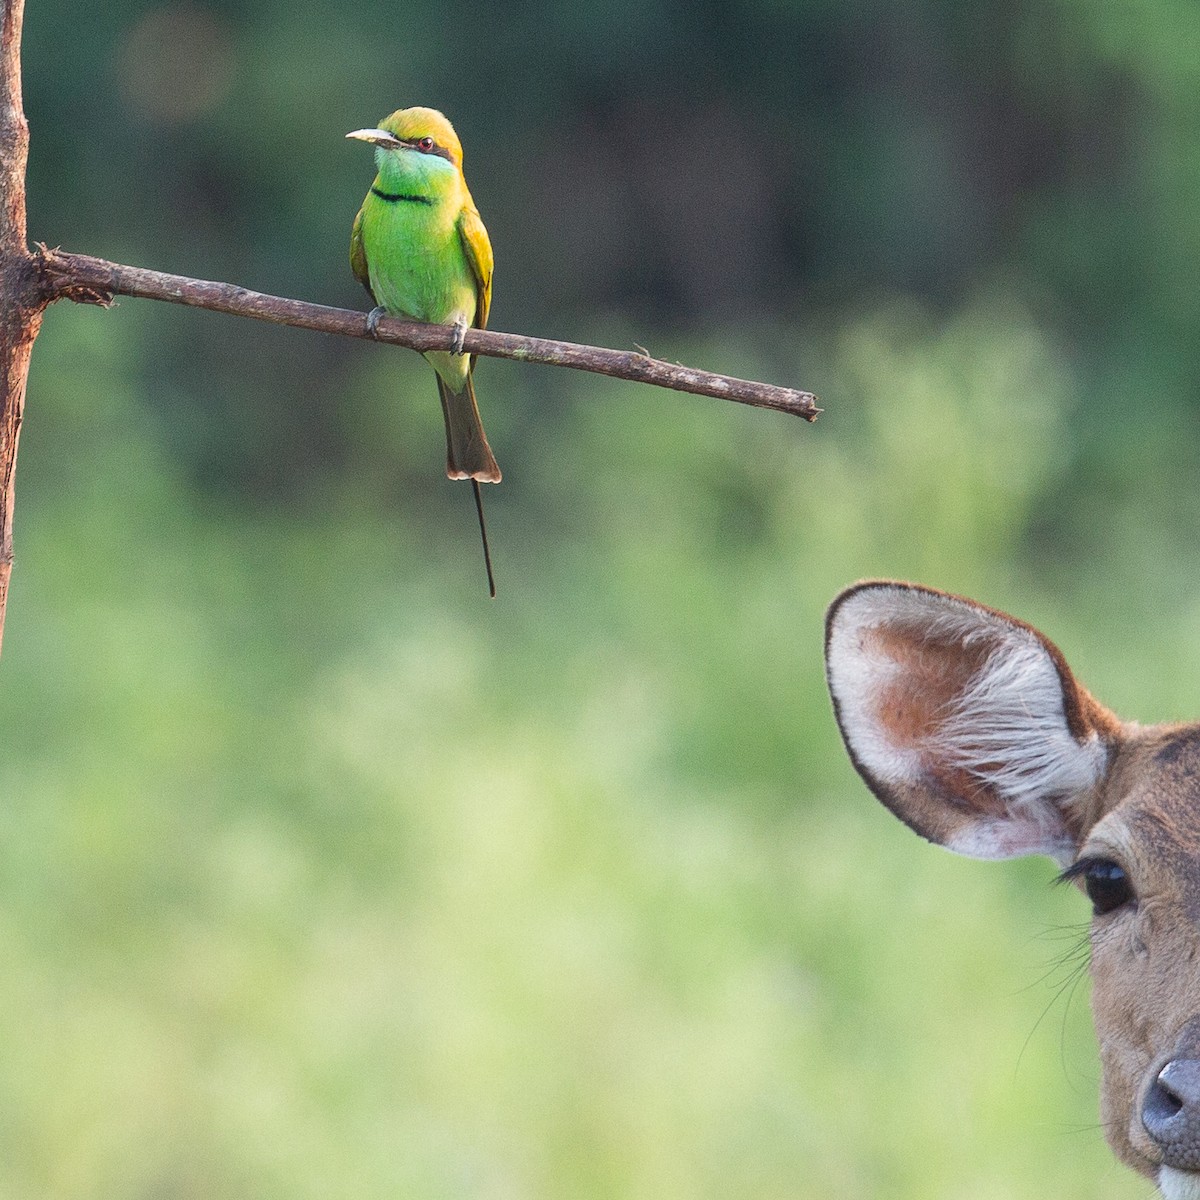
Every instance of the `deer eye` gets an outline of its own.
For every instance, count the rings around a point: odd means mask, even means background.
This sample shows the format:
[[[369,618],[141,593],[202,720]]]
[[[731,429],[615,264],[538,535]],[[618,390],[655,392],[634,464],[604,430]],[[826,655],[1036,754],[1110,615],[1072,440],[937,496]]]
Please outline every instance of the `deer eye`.
[[[1125,869],[1110,858],[1083,858],[1062,874],[1061,880],[1081,878],[1086,892],[1093,905],[1094,915],[1099,916],[1113,911],[1134,901],[1137,897]]]
[[[427,152],[433,149],[435,144],[434,139],[429,136],[424,136],[419,139],[417,143],[419,149]]]

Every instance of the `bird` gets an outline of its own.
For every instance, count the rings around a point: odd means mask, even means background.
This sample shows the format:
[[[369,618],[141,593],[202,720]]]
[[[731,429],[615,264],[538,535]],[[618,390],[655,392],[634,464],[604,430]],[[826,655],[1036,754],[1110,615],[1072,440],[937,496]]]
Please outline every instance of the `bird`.
[[[435,371],[446,431],[448,478],[472,482],[491,597],[496,593],[479,484],[500,482],[502,476],[482,425],[473,382],[473,358],[462,349],[467,328],[485,329],[490,308],[494,259],[490,239],[465,180],[461,142],[448,118],[435,109],[419,106],[396,110],[375,127],[354,130],[345,137],[374,145],[377,174],[352,225],[349,264],[374,304],[366,323],[373,335],[379,318],[385,314],[454,327],[451,351],[427,351],[423,355]]]

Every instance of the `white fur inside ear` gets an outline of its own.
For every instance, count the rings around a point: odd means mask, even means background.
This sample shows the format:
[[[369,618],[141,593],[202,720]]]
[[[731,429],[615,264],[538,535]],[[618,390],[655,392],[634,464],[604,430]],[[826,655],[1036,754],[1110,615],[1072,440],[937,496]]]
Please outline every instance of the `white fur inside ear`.
[[[974,805],[968,795],[960,797],[960,828],[946,843],[949,849],[975,857],[1002,858],[1038,852],[1066,861],[1074,851],[1060,814],[1062,801],[1095,787],[1107,767],[1107,747],[1094,733],[1081,743],[1070,732],[1064,707],[1063,680],[1046,646],[1032,630],[958,597],[881,584],[851,594],[835,613],[828,642],[829,679],[846,740],[861,768],[890,789],[901,787],[927,792],[930,780],[966,774],[1001,800],[1005,812],[961,819]],[[924,647],[936,645],[960,670],[943,676],[916,669]],[[907,720],[906,701],[922,719]]]
[[[1190,1171],[1183,1171],[1164,1165],[1158,1172],[1158,1186],[1165,1200],[1200,1200],[1200,1174]]]
[[[1050,852],[1043,847],[1061,825],[1057,809],[1063,801],[1091,790],[1101,780],[1107,764],[1107,748],[1095,733],[1081,743],[1071,735],[1064,710],[1062,681],[1052,659],[1034,635],[1019,627],[1011,627],[981,669],[958,696],[936,734],[923,743],[926,755],[968,772],[1005,799],[1011,828],[988,830],[983,822],[950,848],[979,857],[1009,857],[1019,853]],[[1070,855],[1073,846],[1068,839],[1051,856]]]

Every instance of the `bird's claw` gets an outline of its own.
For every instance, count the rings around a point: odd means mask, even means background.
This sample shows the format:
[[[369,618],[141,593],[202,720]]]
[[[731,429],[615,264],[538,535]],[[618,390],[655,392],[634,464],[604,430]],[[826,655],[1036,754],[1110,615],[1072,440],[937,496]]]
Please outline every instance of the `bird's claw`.
[[[454,323],[453,328],[453,336],[451,346],[451,353],[457,356],[461,356],[464,352],[465,336],[468,327],[465,321],[459,320]]]
[[[373,338],[378,338],[378,323],[381,317],[386,316],[386,309],[382,306],[376,306],[366,315],[366,328],[369,335]]]

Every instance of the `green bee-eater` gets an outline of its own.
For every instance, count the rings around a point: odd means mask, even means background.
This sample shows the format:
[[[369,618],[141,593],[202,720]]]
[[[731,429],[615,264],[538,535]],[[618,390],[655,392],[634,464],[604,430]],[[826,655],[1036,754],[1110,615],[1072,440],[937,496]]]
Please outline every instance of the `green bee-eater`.
[[[492,596],[495,592],[478,483],[499,483],[502,475],[486,438],[474,394],[472,356],[462,353],[462,341],[468,327],[485,328],[490,305],[493,265],[491,244],[462,172],[462,146],[448,118],[434,109],[415,107],[394,112],[374,128],[356,130],[345,136],[374,144],[377,175],[354,222],[350,247],[350,266],[377,306],[370,318],[372,328],[382,313],[456,327],[455,351],[429,351],[423,356],[435,369],[445,422],[448,478],[472,480]]]

